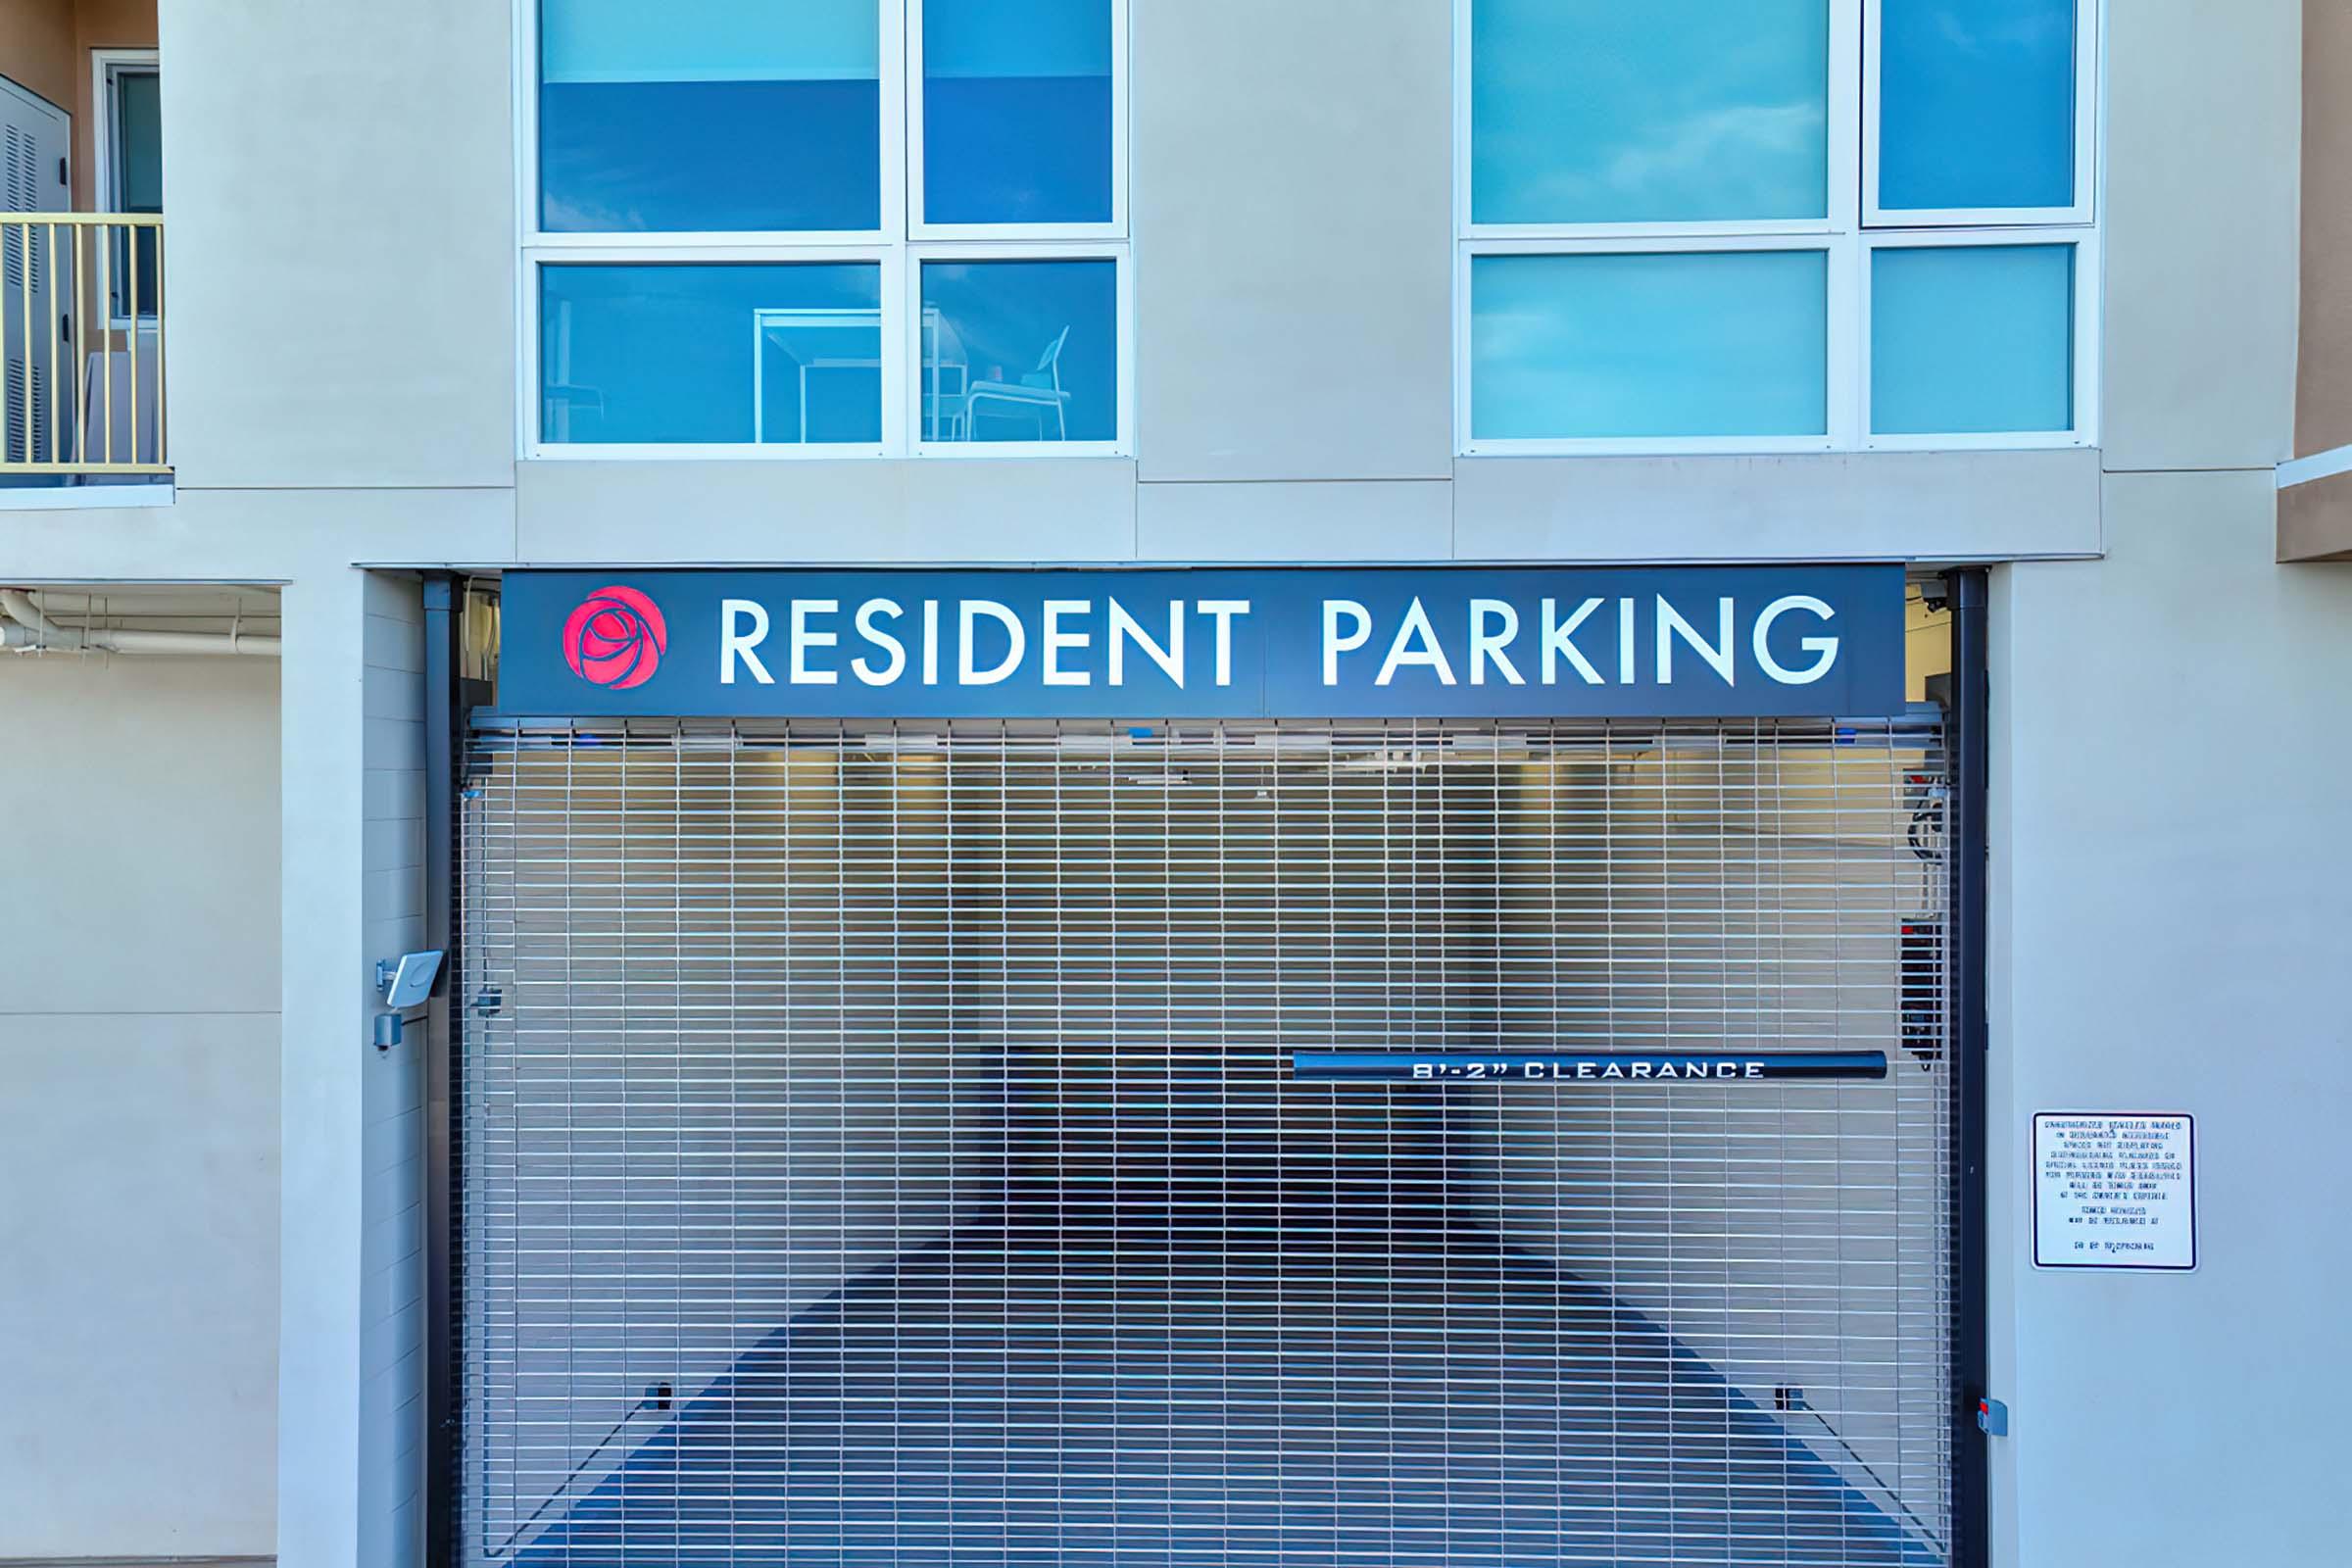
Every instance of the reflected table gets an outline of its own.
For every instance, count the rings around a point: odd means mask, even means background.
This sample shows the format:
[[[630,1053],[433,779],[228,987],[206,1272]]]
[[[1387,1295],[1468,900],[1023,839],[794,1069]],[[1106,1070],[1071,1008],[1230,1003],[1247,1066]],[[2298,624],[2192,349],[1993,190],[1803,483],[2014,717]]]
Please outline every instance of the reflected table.
[[[808,442],[808,377],[813,369],[880,369],[883,364],[882,314],[878,307],[777,307],[754,309],[754,441],[765,443],[765,347],[772,345],[796,365],[798,384],[798,442]],[[964,348],[955,329],[934,306],[921,312],[922,365],[928,392],[924,406],[924,438],[936,440],[944,408],[945,380],[952,371],[958,390],[968,371]]]

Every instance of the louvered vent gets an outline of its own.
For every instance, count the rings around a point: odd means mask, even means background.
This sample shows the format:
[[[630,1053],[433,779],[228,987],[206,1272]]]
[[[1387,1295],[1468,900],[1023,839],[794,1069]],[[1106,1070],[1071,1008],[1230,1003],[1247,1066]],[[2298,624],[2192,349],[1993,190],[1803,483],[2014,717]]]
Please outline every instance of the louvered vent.
[[[37,160],[35,143],[32,137],[14,124],[0,126],[0,197],[5,197],[5,211],[28,212],[38,210],[39,182],[36,170]]]
[[[49,394],[46,368],[35,361],[28,378],[23,357],[11,353],[0,372],[5,378],[5,432],[6,456],[12,461],[29,461],[47,457],[48,453],[29,450],[31,444],[29,409],[48,407]]]

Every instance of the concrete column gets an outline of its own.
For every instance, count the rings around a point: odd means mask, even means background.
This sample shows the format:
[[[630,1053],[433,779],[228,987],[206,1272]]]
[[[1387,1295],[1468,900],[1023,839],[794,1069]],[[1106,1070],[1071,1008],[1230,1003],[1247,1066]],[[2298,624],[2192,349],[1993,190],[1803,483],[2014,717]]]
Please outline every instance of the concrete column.
[[[278,1555],[285,1568],[358,1568],[365,1073],[372,1066],[366,1021],[373,992],[363,936],[365,572],[329,568],[304,574],[283,589],[282,730],[282,1160]]]
[[[368,1568],[397,1568],[422,1559],[421,1501],[424,1457],[423,1145],[423,1023],[409,1027],[402,1044],[380,1053],[370,1044],[363,1076],[363,1248],[360,1561]],[[363,788],[363,918],[369,982],[374,962],[424,947],[424,930],[422,611],[419,584],[412,578],[370,573],[365,584]],[[380,1010],[371,992],[368,1014]]]
[[[422,945],[421,617],[416,584],[331,564],[300,575],[285,589],[282,710],[284,1029],[281,1060],[283,1170],[278,1551],[286,1568],[355,1568],[420,1561],[419,1484],[422,1472],[421,1028],[388,1053],[373,1046],[374,961]]]

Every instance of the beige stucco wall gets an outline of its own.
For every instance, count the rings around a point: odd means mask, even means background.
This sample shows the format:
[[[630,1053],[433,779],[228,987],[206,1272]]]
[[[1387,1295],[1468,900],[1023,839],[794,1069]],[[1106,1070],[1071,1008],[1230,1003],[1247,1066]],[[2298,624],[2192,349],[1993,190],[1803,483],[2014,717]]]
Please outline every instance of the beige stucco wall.
[[[2352,843],[2342,831],[2343,780],[2352,763],[2340,686],[2352,659],[2352,572],[2269,562],[2274,480],[2260,471],[2118,474],[2108,480],[2109,556],[2097,563],[2020,564],[1995,572],[1992,598],[1989,1172],[1992,1391],[2012,1405],[2012,1436],[1993,1443],[1997,1565],[2331,1568],[2343,1563],[2340,1414],[2352,1397],[2352,1367],[2335,1354],[2352,1269],[2346,1213],[2332,1193],[2352,1081],[2352,1033],[2341,1004],[2344,932],[2352,923]],[[2030,1258],[2029,1118],[2041,1110],[2185,1111],[2196,1116],[2198,1268],[2180,1276],[2033,1268]]]
[[[2278,494],[2278,559],[2282,562],[2317,562],[2352,560],[2352,473],[2340,473],[2280,489]]]
[[[0,1098],[10,1124],[0,1149],[0,1367],[20,1396],[0,1405],[0,1558],[267,1556],[275,1543],[278,1198],[278,671],[270,661],[82,658],[0,656],[0,726],[13,740],[0,779]]]
[[[2304,0],[2302,216],[2299,346],[2294,451],[2298,456],[2352,443],[2352,9],[2338,0]]]
[[[2305,0],[2304,15],[2299,334],[2293,451],[2300,457],[2352,443],[2352,10],[2337,0]],[[2352,475],[2337,475],[2284,488],[2279,495],[2278,554],[2281,561],[2352,560]]]

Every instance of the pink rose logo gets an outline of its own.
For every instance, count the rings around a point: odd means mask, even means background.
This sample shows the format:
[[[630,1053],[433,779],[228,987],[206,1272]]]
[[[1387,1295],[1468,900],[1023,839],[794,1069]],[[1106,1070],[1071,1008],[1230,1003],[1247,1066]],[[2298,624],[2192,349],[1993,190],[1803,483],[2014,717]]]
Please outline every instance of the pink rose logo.
[[[564,652],[572,670],[581,678],[603,687],[623,691],[643,684],[655,674],[666,646],[666,624],[661,610],[642,591],[622,586],[610,586],[597,590],[569,614],[563,629]]]

